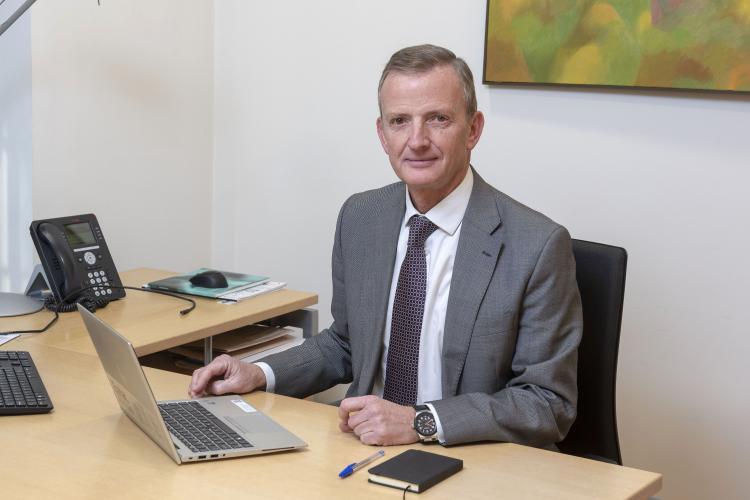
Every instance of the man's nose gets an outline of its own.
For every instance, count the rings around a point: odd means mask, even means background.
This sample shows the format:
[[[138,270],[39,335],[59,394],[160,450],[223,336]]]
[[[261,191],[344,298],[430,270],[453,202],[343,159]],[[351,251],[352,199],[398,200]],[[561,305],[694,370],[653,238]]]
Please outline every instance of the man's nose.
[[[415,122],[412,127],[411,132],[409,138],[409,147],[414,150],[421,149],[428,147],[430,143],[427,127],[422,123]]]

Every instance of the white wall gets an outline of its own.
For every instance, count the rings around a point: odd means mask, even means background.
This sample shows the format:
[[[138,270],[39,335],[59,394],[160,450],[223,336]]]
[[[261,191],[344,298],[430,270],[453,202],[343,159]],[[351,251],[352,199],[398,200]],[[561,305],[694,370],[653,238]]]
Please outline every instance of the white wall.
[[[0,38],[0,291],[22,292],[29,278],[33,264],[33,248],[28,231],[32,210],[31,192],[32,150],[31,128],[32,116],[31,91],[31,27],[30,16],[28,12],[13,24]],[[22,5],[22,0],[6,0],[0,7],[0,23],[5,21]]]
[[[32,8],[33,90],[34,218],[43,218],[92,212],[97,215],[119,270],[145,266],[183,271],[205,265],[210,261],[210,232],[212,203],[211,174],[213,139],[213,2],[206,0],[103,0],[100,7],[95,0],[38,1]]]
[[[748,292],[750,282],[747,187],[750,182],[750,98],[704,94],[629,92],[492,87],[478,84],[478,98],[488,122],[473,161],[481,175],[498,188],[565,224],[575,237],[625,246],[630,256],[620,359],[618,411],[625,464],[665,473],[663,499],[744,498],[749,449],[750,392],[745,385],[750,376],[746,355],[750,350]],[[330,250],[338,207],[349,194],[395,181],[375,134],[377,78],[390,53],[403,46],[429,42],[449,47],[466,59],[481,82],[486,1],[439,0],[359,2],[246,2],[226,0],[215,4],[215,79],[214,262],[217,266],[271,275],[288,281],[292,287],[320,292],[321,326],[330,322]]]

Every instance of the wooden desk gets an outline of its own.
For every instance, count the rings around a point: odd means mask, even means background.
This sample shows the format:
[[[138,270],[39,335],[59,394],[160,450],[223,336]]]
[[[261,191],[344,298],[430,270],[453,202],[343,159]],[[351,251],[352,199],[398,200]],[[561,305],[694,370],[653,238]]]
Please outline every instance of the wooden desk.
[[[336,475],[346,464],[362,459],[374,451],[352,435],[339,432],[335,407],[261,392],[246,395],[245,399],[309,443],[308,450],[178,466],[121,412],[78,313],[62,315],[57,325],[44,334],[31,334],[0,347],[3,350],[30,350],[56,409],[51,414],[0,418],[0,440],[5,468],[3,498],[97,499],[102,498],[323,498],[401,498],[398,491],[368,483],[366,471],[341,481]],[[511,444],[495,443],[452,447],[428,446],[430,451],[464,459],[464,470],[423,494],[419,498],[552,498],[599,499],[648,498],[661,488],[661,475]],[[128,290],[128,296],[96,313],[131,340],[140,356],[280,315],[293,318],[297,311],[318,301],[314,294],[282,290],[233,305],[224,305],[199,297],[196,311],[179,318],[180,300]],[[144,369],[158,399],[186,398],[188,376],[148,368]],[[41,327],[50,319],[48,314],[0,320],[0,330]],[[171,274],[164,271],[140,269],[122,273],[123,282],[134,287]],[[409,447],[387,447],[386,459]]]
[[[287,324],[303,327],[305,337],[317,333],[317,311],[303,309],[317,303],[317,294],[283,289],[233,304],[221,304],[214,300],[191,296],[197,303],[196,309],[185,316],[180,316],[179,311],[190,305],[186,301],[157,294],[128,290],[125,298],[113,302],[95,313],[99,317],[132,342],[139,357],[197,340],[204,339],[246,325],[278,317]],[[85,354],[96,354],[78,312],[61,314],[58,322],[45,333],[28,335],[26,341]],[[53,313],[44,311],[33,315],[0,319],[0,331],[42,328],[51,318]],[[121,273],[122,282],[128,286],[139,287],[149,282],[176,274],[168,271],[141,268]]]
[[[246,395],[245,399],[309,443],[306,450],[178,466],[120,411],[97,357],[22,339],[6,345],[1,349],[30,350],[56,408],[51,414],[1,418],[0,441],[3,450],[4,478],[3,498],[67,499],[134,498],[142,499],[229,498],[337,498],[365,500],[372,498],[402,498],[399,491],[368,483],[365,470],[341,481],[336,475],[347,464],[369,456],[375,449],[361,444],[353,435],[339,432],[335,407],[261,392]],[[608,499],[647,498],[661,488],[661,475],[516,445],[496,443],[450,447],[411,445],[464,460],[464,470],[418,497],[428,499],[546,498],[563,499]],[[189,377],[147,368],[146,374],[158,399],[185,398]],[[409,447],[386,447],[386,459]]]

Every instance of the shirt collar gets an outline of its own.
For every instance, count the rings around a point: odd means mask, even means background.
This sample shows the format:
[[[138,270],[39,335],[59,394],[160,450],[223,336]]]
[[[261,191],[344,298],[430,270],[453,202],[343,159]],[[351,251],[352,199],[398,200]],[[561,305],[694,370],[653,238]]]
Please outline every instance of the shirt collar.
[[[461,183],[447,196],[425,214],[424,215],[439,228],[450,235],[453,235],[457,230],[463,218],[468,205],[473,186],[473,175],[472,168],[470,167]],[[421,215],[413,205],[407,187],[406,194],[406,207],[404,219],[404,225],[408,225],[408,222],[413,215]]]

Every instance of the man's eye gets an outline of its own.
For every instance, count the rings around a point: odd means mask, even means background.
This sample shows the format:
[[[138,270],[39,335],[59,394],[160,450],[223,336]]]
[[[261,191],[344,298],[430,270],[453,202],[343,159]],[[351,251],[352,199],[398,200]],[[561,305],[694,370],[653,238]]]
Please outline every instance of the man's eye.
[[[391,124],[394,125],[401,125],[405,123],[405,118],[401,117],[396,117],[392,119],[391,120]]]

